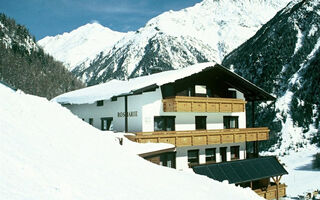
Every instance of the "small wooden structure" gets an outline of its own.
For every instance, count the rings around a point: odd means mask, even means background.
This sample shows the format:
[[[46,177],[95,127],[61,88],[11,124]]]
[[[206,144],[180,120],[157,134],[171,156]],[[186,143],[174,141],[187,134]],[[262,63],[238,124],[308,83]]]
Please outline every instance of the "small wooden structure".
[[[274,199],[278,199],[277,200],[282,197],[286,196],[286,187],[288,187],[284,184],[277,183],[279,184],[277,185],[270,185],[262,189],[255,189],[254,191],[259,195],[264,198],[268,200]],[[278,190],[278,194],[277,192]]]
[[[150,152],[139,154],[139,156],[155,164],[172,168],[175,168],[176,163],[175,162],[176,155],[175,148],[175,147],[171,148],[163,149],[162,150]]]
[[[135,133],[135,136],[129,135],[125,137],[135,142],[144,143],[169,143],[175,145],[176,147],[189,146],[205,145],[214,144],[221,144],[243,142],[269,140],[269,129],[265,127],[261,128],[253,128],[231,129],[226,129],[204,130],[180,131],[168,131],[146,132],[141,132]]]

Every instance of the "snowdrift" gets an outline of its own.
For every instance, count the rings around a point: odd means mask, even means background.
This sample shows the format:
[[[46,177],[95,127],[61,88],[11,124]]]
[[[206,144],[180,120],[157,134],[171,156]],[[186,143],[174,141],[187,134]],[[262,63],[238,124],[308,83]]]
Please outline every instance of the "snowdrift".
[[[126,148],[120,145],[114,134],[109,134],[100,131],[83,122],[69,111],[58,104],[50,102],[43,98],[27,95],[21,92],[15,92],[0,84],[0,193],[0,199],[47,199],[69,199],[84,200],[93,199],[137,199],[141,200],[146,199],[160,200],[169,199],[235,199],[239,200],[262,199],[248,188],[245,189],[224,183],[217,182],[203,176],[196,175],[191,172],[182,172],[156,165],[142,159]]]

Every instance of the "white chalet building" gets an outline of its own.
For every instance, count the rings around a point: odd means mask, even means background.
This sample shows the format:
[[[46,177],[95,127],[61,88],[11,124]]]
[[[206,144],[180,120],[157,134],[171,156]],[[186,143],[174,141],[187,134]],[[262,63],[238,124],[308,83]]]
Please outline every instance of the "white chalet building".
[[[131,140],[142,143],[170,143],[176,147],[169,152],[163,151],[156,155],[146,155],[145,158],[153,162],[180,170],[184,170],[197,165],[222,163],[235,160],[243,160],[247,158],[246,146],[249,142],[254,144],[255,155],[257,152],[257,142],[263,140],[269,140],[269,129],[265,127],[246,128],[246,111],[245,106],[247,102],[275,100],[275,98],[263,90],[217,63],[202,63],[181,69],[163,72],[122,81],[114,80],[101,84],[66,93],[52,99],[63,105],[85,121],[102,130],[111,130],[115,132],[126,132],[135,134],[127,137]],[[240,182],[234,183],[247,184],[248,180]],[[269,174],[269,180],[271,176],[276,176],[280,174]],[[271,185],[269,181],[263,184]],[[252,180],[250,179],[252,189]]]

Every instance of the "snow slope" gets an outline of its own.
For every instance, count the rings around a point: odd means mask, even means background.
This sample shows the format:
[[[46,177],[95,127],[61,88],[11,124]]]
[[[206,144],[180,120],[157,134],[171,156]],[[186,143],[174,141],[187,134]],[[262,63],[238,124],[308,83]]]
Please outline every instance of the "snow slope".
[[[140,199],[162,199],[241,199],[245,200],[252,199],[262,199],[249,189],[245,189],[224,183],[217,182],[203,176],[199,176],[189,172],[181,172],[153,164],[139,157],[121,146],[114,135],[99,131],[75,116],[69,111],[56,103],[49,102],[45,99],[13,91],[0,84],[0,199],[18,200],[23,199],[60,199],[75,199],[79,200],[84,199]]]
[[[81,26],[75,30],[74,30],[69,33],[63,33],[62,35],[52,36],[48,36],[38,41],[38,44],[43,47],[46,52],[51,55],[56,59],[64,63],[71,72],[73,68],[82,63],[90,64],[90,61],[98,55],[102,51],[108,51],[112,46],[116,42],[126,34],[124,33],[114,31],[95,22]]]
[[[319,148],[313,146],[309,146],[299,152],[292,152],[288,155],[280,158],[281,162],[285,163],[286,169],[290,175],[284,176],[281,181],[288,185],[287,192],[288,196],[294,199],[299,195],[306,196],[306,192],[312,192],[316,190],[320,190],[320,182],[319,178],[320,172],[320,168],[314,168],[312,167],[314,160],[315,155],[320,152]]]

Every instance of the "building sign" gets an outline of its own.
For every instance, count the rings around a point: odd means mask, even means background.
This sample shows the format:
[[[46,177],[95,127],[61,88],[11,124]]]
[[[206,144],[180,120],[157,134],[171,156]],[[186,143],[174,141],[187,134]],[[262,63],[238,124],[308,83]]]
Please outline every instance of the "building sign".
[[[126,112],[128,113],[122,112],[118,112],[117,115],[118,113],[118,117],[127,117],[125,116],[130,117],[137,117],[137,111],[132,111],[130,112]]]

